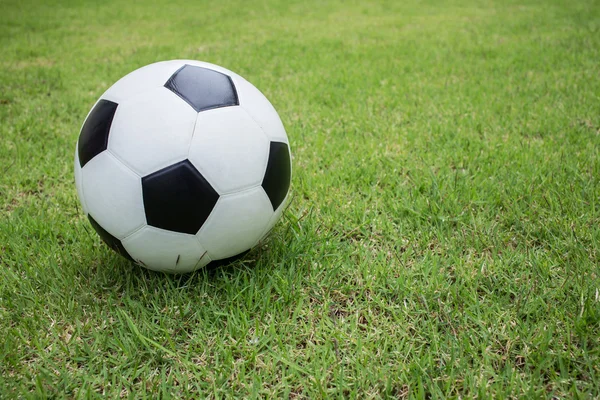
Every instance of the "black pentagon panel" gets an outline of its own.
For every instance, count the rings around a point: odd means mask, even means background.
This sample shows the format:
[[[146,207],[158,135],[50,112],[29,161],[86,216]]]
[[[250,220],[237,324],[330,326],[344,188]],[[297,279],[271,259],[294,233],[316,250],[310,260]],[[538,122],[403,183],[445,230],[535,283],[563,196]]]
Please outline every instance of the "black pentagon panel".
[[[104,242],[111,248],[118,253],[131,261],[134,261],[132,257],[128,253],[123,246],[120,240],[113,236],[103,228],[88,214],[88,218],[92,226],[96,231]]]
[[[276,210],[286,197],[290,185],[291,177],[291,162],[289,148],[286,143],[278,142],[271,142],[268,162],[264,179],[262,185],[270,200],[274,210]]]
[[[78,154],[81,168],[94,157],[103,151],[107,149],[109,132],[118,104],[104,99],[98,102],[85,121],[79,137],[78,148]]]
[[[211,109],[229,106],[239,105],[237,93],[230,77],[214,70],[186,64],[171,76],[164,86],[179,96],[198,112]]]
[[[210,214],[218,199],[219,195],[193,165],[187,159],[142,178],[143,199],[147,221],[149,225],[159,228],[172,231],[191,234],[197,233]]]

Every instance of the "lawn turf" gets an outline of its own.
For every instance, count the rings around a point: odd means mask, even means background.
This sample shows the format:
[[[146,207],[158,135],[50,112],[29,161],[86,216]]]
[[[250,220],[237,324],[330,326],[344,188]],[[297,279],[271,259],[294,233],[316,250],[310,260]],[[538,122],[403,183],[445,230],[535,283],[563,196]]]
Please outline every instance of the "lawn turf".
[[[2,0],[0,10],[0,397],[241,397],[339,398],[420,397],[600,397],[600,204],[600,4],[596,1],[409,0],[405,1],[181,1],[117,2]],[[72,173],[74,148],[82,121],[98,96],[122,75],[151,62],[177,58],[198,59],[225,66],[252,81],[275,105],[286,127],[295,161],[291,204],[268,241],[234,265],[183,276],[164,276],[132,265],[109,250],[94,233],[78,205]]]

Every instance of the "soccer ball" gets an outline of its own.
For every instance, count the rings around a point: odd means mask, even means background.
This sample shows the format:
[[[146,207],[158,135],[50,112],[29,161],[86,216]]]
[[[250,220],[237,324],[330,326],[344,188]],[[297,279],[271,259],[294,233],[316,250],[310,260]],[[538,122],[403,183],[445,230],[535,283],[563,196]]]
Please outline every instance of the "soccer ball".
[[[291,178],[291,157],[287,135],[276,111],[263,94],[250,83],[235,73],[215,65],[197,61],[175,60],[151,64],[129,74],[110,87],[95,104],[83,124],[75,152],[75,179],[78,195],[84,212],[95,230],[108,245],[122,255],[150,269],[178,273],[193,271],[213,261],[226,259],[243,253],[259,243],[280,218],[287,196]]]

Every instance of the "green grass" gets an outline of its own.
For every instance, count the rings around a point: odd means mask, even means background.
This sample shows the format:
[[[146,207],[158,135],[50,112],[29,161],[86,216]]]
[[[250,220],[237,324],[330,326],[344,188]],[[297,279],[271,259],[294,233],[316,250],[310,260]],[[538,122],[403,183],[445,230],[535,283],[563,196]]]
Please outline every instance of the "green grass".
[[[600,4],[596,1],[409,0],[405,1],[202,1],[102,2],[2,0],[0,12],[0,397],[250,397],[330,398],[429,397],[600,397]],[[103,245],[79,210],[72,174],[73,151],[81,123],[97,97],[119,77],[147,63],[174,58],[200,59],[225,66],[245,76],[271,98],[287,129],[294,157],[293,201],[267,243],[234,265],[184,276],[165,276],[133,266]]]

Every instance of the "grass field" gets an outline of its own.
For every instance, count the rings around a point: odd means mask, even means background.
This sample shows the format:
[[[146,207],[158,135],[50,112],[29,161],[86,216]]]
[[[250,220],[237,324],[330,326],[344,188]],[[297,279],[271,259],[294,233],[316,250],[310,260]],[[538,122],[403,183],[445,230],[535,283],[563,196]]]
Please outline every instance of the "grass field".
[[[202,1],[102,2],[1,0],[0,17],[0,397],[72,398],[115,397],[283,397],[287,398],[600,397],[600,116],[600,4],[596,1],[409,0],[405,1]],[[233,265],[184,276],[164,276],[132,265],[109,250],[90,227],[78,206],[72,172],[73,154],[81,123],[99,95],[121,76],[147,63],[174,58],[200,59],[235,70],[262,90],[277,108],[288,132],[295,161],[291,204],[267,243]]]

